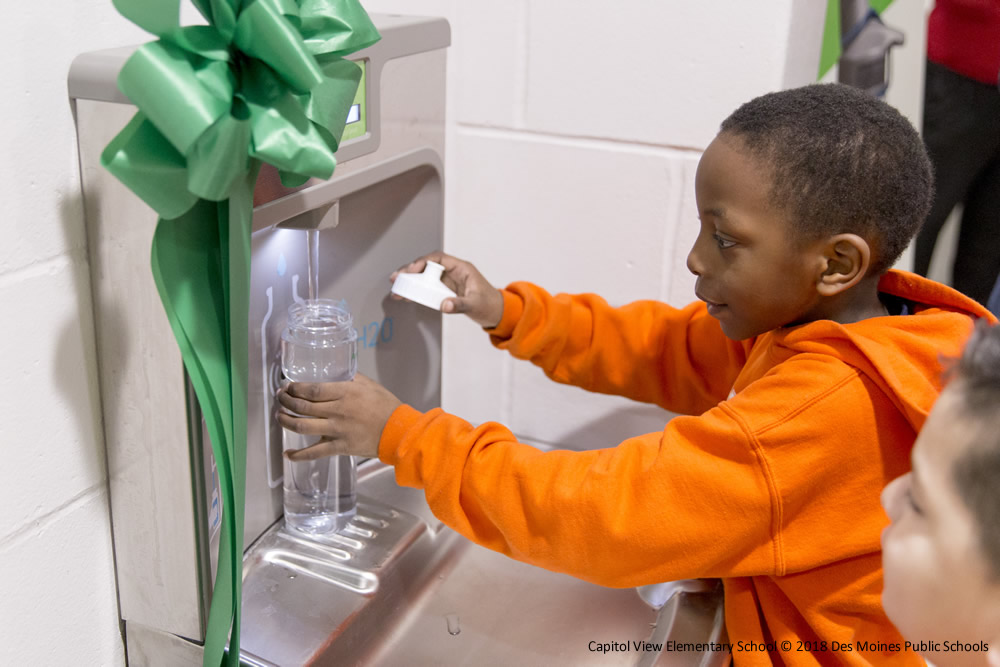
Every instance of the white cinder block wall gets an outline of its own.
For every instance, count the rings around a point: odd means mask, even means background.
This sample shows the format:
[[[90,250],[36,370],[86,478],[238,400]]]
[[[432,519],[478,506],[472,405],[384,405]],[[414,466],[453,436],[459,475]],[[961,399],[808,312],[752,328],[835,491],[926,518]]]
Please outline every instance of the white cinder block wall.
[[[721,121],[740,104],[764,92],[814,82],[826,3],[789,0],[763,3],[717,0],[710,2],[600,2],[596,0],[515,0],[503,3],[465,0],[369,0],[370,10],[448,16],[454,34],[449,66],[446,251],[471,261],[498,287],[515,280],[531,280],[554,292],[597,292],[615,305],[649,297],[680,306],[693,300],[693,280],[684,261],[698,229],[693,177],[700,154],[714,136]],[[473,422],[496,420],[510,427],[519,438],[532,443],[582,449],[611,446],[632,435],[661,430],[669,414],[657,408],[554,384],[538,369],[493,349],[478,327],[459,317],[448,317],[445,330],[444,408]],[[922,89],[924,28],[922,3],[897,2],[887,13],[887,22],[908,31],[907,47],[894,53],[894,102],[917,123]]]
[[[555,291],[595,291],[617,304],[640,298],[657,298],[679,305],[692,299],[692,280],[683,262],[696,230],[693,177],[698,158],[722,119],[739,104],[762,92],[809,82],[816,70],[821,11],[797,0],[684,2],[565,0],[369,0],[368,11],[447,16],[452,24],[454,45],[449,54],[449,116],[446,250],[475,262],[496,285],[527,278]],[[64,79],[72,59],[78,52],[146,41],[148,37],[116,14],[110,0],[60,0],[54,4],[23,4],[0,25],[0,135],[5,152],[0,160],[3,241],[0,245],[0,312],[4,312],[0,385],[0,437],[5,461],[0,469],[0,665],[120,665],[125,661],[118,629],[88,271],[73,128]],[[668,415],[657,410],[552,384],[536,369],[492,349],[477,327],[457,318],[446,320],[445,407],[471,421],[500,420],[527,441],[579,448],[610,446],[631,434],[660,429]],[[908,111],[919,107],[920,55],[894,75],[912,83]],[[907,47],[920,50],[923,33]]]
[[[0,395],[0,659],[2,665],[115,665],[123,663],[114,578],[102,431],[96,373],[94,334],[74,128],[66,91],[66,76],[71,60],[79,52],[146,40],[145,34],[119,18],[109,0],[63,0],[53,3],[5,3],[6,17],[0,24],[0,212],[0,309],[2,313]]]

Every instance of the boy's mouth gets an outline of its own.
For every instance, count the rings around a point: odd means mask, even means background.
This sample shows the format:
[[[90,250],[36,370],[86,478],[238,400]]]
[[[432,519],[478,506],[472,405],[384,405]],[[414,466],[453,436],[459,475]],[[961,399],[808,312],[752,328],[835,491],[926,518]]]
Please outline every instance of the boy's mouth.
[[[708,312],[711,316],[716,317],[727,307],[727,305],[709,300],[696,292],[696,297],[706,303]]]

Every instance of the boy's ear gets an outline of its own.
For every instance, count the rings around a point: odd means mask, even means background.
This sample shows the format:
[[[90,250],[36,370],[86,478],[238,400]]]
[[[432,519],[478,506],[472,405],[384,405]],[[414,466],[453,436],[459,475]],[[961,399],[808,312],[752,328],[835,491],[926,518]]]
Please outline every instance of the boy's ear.
[[[871,264],[871,248],[865,240],[856,234],[845,233],[829,237],[822,249],[823,272],[818,276],[817,289],[822,296],[833,296],[854,286],[866,275]]]

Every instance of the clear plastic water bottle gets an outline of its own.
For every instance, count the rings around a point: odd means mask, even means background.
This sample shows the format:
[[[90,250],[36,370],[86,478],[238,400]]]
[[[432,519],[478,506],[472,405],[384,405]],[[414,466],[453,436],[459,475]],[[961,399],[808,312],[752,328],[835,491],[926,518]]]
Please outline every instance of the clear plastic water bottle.
[[[323,382],[352,380],[357,369],[357,332],[353,326],[352,317],[345,302],[326,299],[312,299],[296,303],[289,307],[287,325],[282,335],[281,354],[283,375],[289,382]],[[322,534],[340,530],[356,514],[356,464],[351,456],[333,456],[310,461],[293,462],[284,458],[284,512],[287,527],[311,534]],[[316,436],[305,436],[283,429],[283,450],[297,450],[314,444],[321,439]]]

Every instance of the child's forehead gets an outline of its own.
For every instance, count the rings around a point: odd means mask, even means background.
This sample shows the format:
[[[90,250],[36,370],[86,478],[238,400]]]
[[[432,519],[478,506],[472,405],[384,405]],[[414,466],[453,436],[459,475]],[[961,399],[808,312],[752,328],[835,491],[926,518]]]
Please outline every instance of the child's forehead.
[[[758,217],[745,215],[749,208],[758,213],[766,212],[768,221],[779,220],[783,223],[788,223],[788,213],[775,199],[776,190],[772,171],[762,158],[728,135],[721,135],[712,142],[701,156],[695,180],[695,193],[701,215],[708,214],[735,226],[759,226],[762,222]]]
[[[703,179],[709,177],[720,178],[730,183],[734,180],[746,181],[749,186],[768,194],[774,189],[775,179],[774,161],[761,149],[751,148],[740,136],[724,132],[716,136],[699,158],[695,184],[697,189],[699,177]]]
[[[759,141],[752,141],[750,137],[731,131],[721,131],[712,140],[706,150],[713,147],[720,147],[725,149],[726,151],[758,166],[769,165],[773,163],[773,157],[767,147],[767,142]]]

